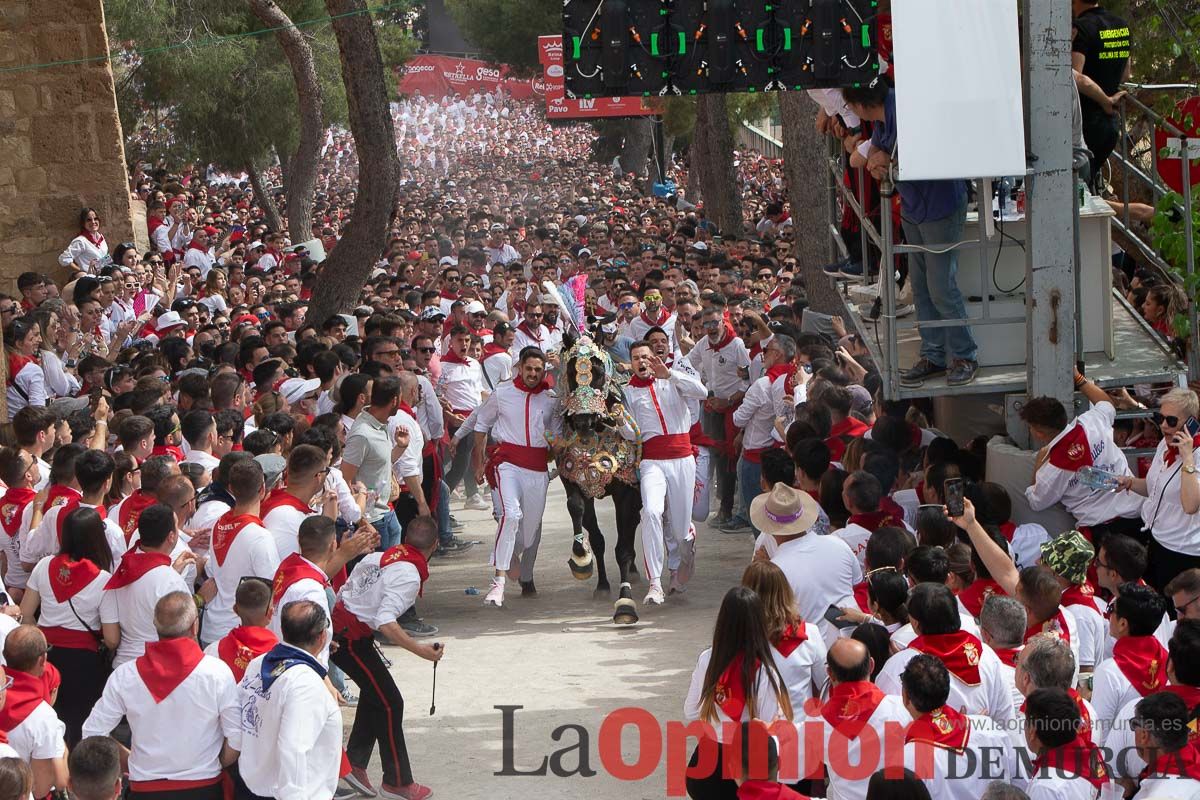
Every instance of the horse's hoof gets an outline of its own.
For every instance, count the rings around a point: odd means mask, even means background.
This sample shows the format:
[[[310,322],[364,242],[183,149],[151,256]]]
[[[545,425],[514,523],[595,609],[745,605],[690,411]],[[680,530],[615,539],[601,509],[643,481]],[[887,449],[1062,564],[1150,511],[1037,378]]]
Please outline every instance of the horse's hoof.
[[[636,604],[632,596],[632,592],[628,583],[624,583],[621,587],[620,595],[614,606],[613,622],[618,625],[633,625],[639,621]]]
[[[581,558],[573,554],[568,561],[568,565],[573,576],[578,580],[587,580],[593,575],[594,560],[590,551],[585,557]]]

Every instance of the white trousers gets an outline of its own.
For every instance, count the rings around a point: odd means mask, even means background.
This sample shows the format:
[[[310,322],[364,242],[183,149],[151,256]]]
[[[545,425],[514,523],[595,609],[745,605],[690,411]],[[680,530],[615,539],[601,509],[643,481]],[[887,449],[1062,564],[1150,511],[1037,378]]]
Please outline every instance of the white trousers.
[[[503,571],[509,569],[519,536],[522,550],[527,554],[535,550],[545,506],[548,483],[548,472],[525,469],[510,463],[500,464],[497,470],[498,482],[495,492],[501,511],[496,542],[489,564]],[[529,560],[532,567],[532,555]]]
[[[660,583],[667,541],[672,552],[686,539],[690,529],[696,474],[696,461],[694,457],[664,460],[643,460],[640,465],[640,485],[642,496],[641,531],[645,573],[650,581]]]

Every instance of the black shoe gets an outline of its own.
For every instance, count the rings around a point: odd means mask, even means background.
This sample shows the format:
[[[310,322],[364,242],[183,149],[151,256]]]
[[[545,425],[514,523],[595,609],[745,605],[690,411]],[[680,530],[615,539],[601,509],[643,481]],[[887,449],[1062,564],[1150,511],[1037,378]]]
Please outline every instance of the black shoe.
[[[455,536],[444,542],[440,543],[435,553],[435,557],[441,557],[459,555],[463,554],[474,546],[477,542],[462,540]]]
[[[960,386],[970,384],[974,379],[978,371],[978,363],[975,361],[971,361],[959,359],[954,361],[947,375],[947,385],[952,386]]]
[[[921,358],[909,369],[901,374],[900,380],[901,386],[916,387],[922,386],[926,379],[946,372],[946,367],[942,365],[937,365],[925,358]]]
[[[437,627],[426,623],[420,620],[416,620],[411,622],[401,622],[401,627],[411,636],[415,638],[421,638],[433,636],[437,634],[439,630]]]
[[[532,580],[527,582],[524,581],[520,581],[521,589],[521,597],[537,597],[538,593]]]

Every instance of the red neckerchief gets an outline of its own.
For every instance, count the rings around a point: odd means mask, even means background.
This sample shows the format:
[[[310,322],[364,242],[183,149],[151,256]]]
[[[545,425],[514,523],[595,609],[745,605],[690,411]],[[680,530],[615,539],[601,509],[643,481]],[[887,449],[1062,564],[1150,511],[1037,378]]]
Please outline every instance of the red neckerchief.
[[[788,376],[792,374],[795,368],[793,364],[787,363],[780,363],[766,369],[765,375],[768,379],[768,383],[772,384],[781,376]]]
[[[872,533],[883,527],[892,526],[903,528],[903,523],[892,516],[889,511],[879,510],[875,511],[855,514],[848,516],[847,524],[856,524]]]
[[[151,456],[158,456],[165,455],[170,456],[181,462],[186,458],[181,447],[173,445],[163,445],[156,445],[152,450]]]
[[[869,596],[869,588],[866,580],[854,586],[853,591],[854,598],[860,610],[866,613],[870,613]]]
[[[839,684],[831,688],[829,699],[822,707],[821,715],[833,728],[848,739],[856,739],[868,723],[870,718],[886,695],[874,684],[868,681],[858,681]]]
[[[513,385],[519,390],[528,394],[539,394],[550,388],[548,383],[545,379],[533,388],[529,388],[521,377],[517,375],[512,381]]]
[[[166,699],[194,670],[205,656],[195,640],[188,638],[176,638],[145,643],[145,653],[135,660],[136,669],[155,702],[159,703]]]
[[[5,703],[0,713],[0,728],[7,734],[22,723],[41,703],[48,702],[47,683],[43,678],[9,667],[7,673],[13,684],[7,689]]]
[[[103,234],[97,233],[93,234],[92,232],[85,230],[81,230],[81,236],[86,239],[96,247],[99,248],[105,241]]]
[[[1004,665],[1015,668],[1017,658],[1022,647],[1012,648],[997,648],[993,647],[993,650]]]
[[[721,350],[736,338],[736,333],[730,324],[726,321],[724,329],[724,334],[721,340],[714,346],[711,342],[709,338],[709,346],[711,351],[716,352]]]
[[[640,318],[646,323],[652,327],[660,327],[669,319],[670,315],[669,311],[663,307],[660,307],[659,318],[657,321],[650,319],[645,311],[640,314]]]
[[[748,349],[748,355],[751,362],[764,352],[763,351],[762,342],[757,342]]]
[[[923,743],[950,750],[962,754],[967,748],[970,736],[970,721],[965,715],[949,706],[945,705],[914,720],[908,727],[905,733],[905,742]]]
[[[806,625],[801,621],[788,624],[773,646],[787,659],[800,645],[807,641]]]
[[[401,544],[394,546],[385,552],[380,561],[381,570],[393,564],[402,562],[411,564],[416,567],[420,580],[419,596],[423,596],[423,587],[429,576],[429,571],[427,559],[421,552],[407,545]]]
[[[653,375],[649,378],[644,378],[638,375],[633,375],[628,382],[628,386],[639,388],[644,388],[652,386],[657,379]]]
[[[329,579],[327,575],[298,553],[292,553],[282,561],[273,578],[272,615],[284,595],[290,587],[300,580],[311,579],[324,586],[329,585]]]
[[[997,582],[992,579],[979,577],[972,584],[958,594],[958,599],[972,616],[979,618],[983,605],[990,596],[997,595],[1003,596],[1006,594]]]
[[[940,658],[951,673],[970,686],[978,686],[981,682],[979,667],[983,646],[979,638],[968,632],[961,630],[955,633],[919,636],[910,643],[909,648]]]
[[[1093,465],[1093,460],[1091,446],[1085,430],[1081,424],[1075,424],[1071,430],[1060,438],[1050,450],[1048,460],[1051,465],[1069,472],[1075,472],[1085,466]]]
[[[1163,461],[1165,465],[1170,466],[1174,463],[1178,455],[1178,448],[1174,445],[1168,442],[1164,451]],[[1193,437],[1193,447],[1200,446],[1200,436]]]
[[[280,507],[289,507],[308,515],[316,513],[307,503],[288,492],[286,487],[277,487],[265,498],[260,507],[260,518],[264,518],[272,511]]]
[[[919,504],[925,504],[926,502],[924,495],[924,491],[925,485],[923,480],[918,482],[914,488]]]
[[[79,499],[83,496],[79,491],[70,487],[60,484],[54,484],[49,487],[46,499],[42,508],[43,516],[53,508],[66,502],[71,499]]]
[[[245,625],[236,627],[218,643],[217,654],[230,668],[234,675],[235,681],[240,682],[248,665],[252,660],[273,648],[279,642],[275,634],[266,628]]]
[[[130,541],[137,528],[141,513],[147,508],[157,503],[157,497],[149,492],[139,489],[129,496],[120,506],[117,522],[125,536],[126,544]]]
[[[447,299],[453,301],[460,299],[459,295],[455,294],[443,289],[440,293],[440,298]]]
[[[737,800],[810,800],[807,796],[801,794],[778,782],[759,780],[744,780],[737,788]]]
[[[1053,633],[1065,642],[1070,643],[1070,632],[1060,606],[1056,612],[1054,617],[1048,620],[1029,626],[1025,632],[1024,642],[1027,643],[1032,637],[1045,632]]]
[[[1035,776],[1045,770],[1075,775],[1086,780],[1099,790],[1109,780],[1102,756],[1095,745],[1088,739],[1080,736],[1063,746],[1045,751],[1032,763]]]
[[[847,416],[846,418],[832,426],[830,430],[830,438],[837,438],[843,436],[848,436],[852,438],[857,438],[862,437],[869,428],[863,423],[852,416]]]
[[[0,526],[10,538],[18,534],[21,520],[25,509],[36,496],[36,491],[29,488],[9,488],[5,494],[0,500]]]
[[[417,419],[414,411],[410,405],[402,402],[398,405],[398,410],[403,412],[415,421]]]
[[[503,353],[508,353],[508,349],[494,343],[484,344],[483,353],[483,361],[495,355]]]
[[[529,327],[527,321],[523,320],[517,329],[523,332],[531,339],[541,344],[542,338],[540,335],[540,324],[539,327],[539,333],[535,334]]]
[[[60,554],[52,558],[48,566],[48,579],[57,602],[61,604],[67,602],[94,581],[101,571],[99,567],[89,560],[72,561],[68,555]]]
[[[15,378],[24,368],[30,364],[38,365],[39,361],[37,356],[26,356],[14,353],[7,354],[8,362],[8,373],[11,378]]]
[[[191,250],[197,250],[204,253],[207,253],[208,248],[197,243],[194,237],[189,243],[186,249]]]
[[[733,721],[740,721],[745,710],[747,697],[743,672],[744,660],[744,654],[739,652],[732,659],[718,678],[713,688],[714,703]],[[759,665],[756,661],[751,674],[756,676]]]
[[[1140,780],[1144,780],[1151,777],[1176,776],[1200,781],[1200,750],[1194,746],[1189,744],[1178,751],[1162,754],[1141,773]]]
[[[466,358],[460,356],[451,349],[444,355],[440,359],[442,363],[471,364],[470,359]]]
[[[1100,613],[1104,613],[1097,604],[1095,597],[1095,591],[1090,584],[1085,583],[1081,585],[1071,585],[1062,594],[1060,603],[1063,607],[1084,606]]]
[[[119,566],[105,586],[105,590],[117,589],[130,585],[152,570],[160,566],[171,566],[171,560],[168,554],[142,551],[139,546],[135,546],[123,555]]]
[[[262,525],[261,517],[251,514],[241,514],[236,516],[232,510],[221,517],[215,525],[212,534],[212,549],[218,565],[223,565],[225,559],[237,536],[243,528],[250,524]]]
[[[1012,543],[1016,528],[1017,527],[1015,523],[1011,521],[1007,521],[1002,523],[998,526],[1001,533],[1009,543]]]
[[[1122,673],[1138,693],[1143,696],[1162,690],[1166,682],[1166,669],[1168,652],[1154,635],[1146,636],[1126,636],[1116,641],[1113,650],[1113,658]]]

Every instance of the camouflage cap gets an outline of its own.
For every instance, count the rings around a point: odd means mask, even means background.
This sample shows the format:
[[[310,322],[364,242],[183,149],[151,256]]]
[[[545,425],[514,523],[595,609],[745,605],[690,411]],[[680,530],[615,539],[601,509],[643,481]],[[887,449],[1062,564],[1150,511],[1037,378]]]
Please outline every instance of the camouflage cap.
[[[1086,581],[1088,568],[1095,555],[1094,547],[1079,530],[1071,530],[1055,537],[1041,546],[1041,561],[1058,575],[1073,584],[1081,584]]]

